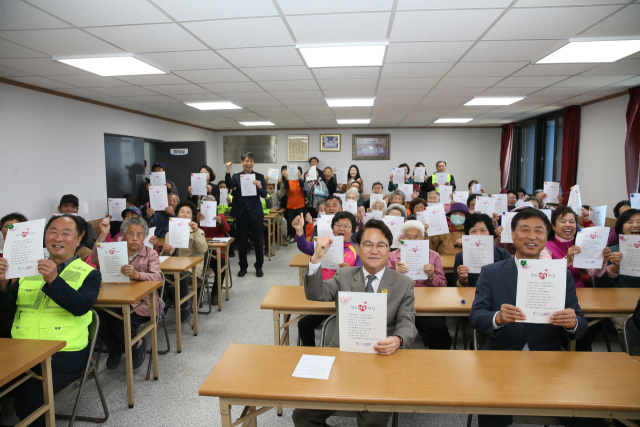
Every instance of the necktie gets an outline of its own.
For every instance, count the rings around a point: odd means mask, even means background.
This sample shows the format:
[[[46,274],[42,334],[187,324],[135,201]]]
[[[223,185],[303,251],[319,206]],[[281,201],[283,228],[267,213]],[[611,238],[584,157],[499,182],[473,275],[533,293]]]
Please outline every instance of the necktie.
[[[372,274],[371,274],[367,276],[367,282],[365,290],[366,293],[374,293],[374,291],[372,285],[373,280],[377,279],[376,278],[376,276]]]

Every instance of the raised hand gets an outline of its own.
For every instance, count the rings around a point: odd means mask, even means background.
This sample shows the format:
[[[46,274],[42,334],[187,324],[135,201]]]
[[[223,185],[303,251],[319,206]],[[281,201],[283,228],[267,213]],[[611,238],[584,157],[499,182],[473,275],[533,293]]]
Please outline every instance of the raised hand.
[[[233,162],[229,162],[225,164],[226,168],[226,172],[229,173],[231,172],[231,170]]]
[[[293,219],[291,225],[296,231],[296,235],[299,236],[303,236],[304,234],[304,227],[305,221],[304,221],[302,213],[301,213]]]
[[[333,243],[333,238],[332,240],[330,236],[326,235],[318,238],[315,249],[314,253],[311,259],[311,263],[316,264],[320,262],[322,258],[328,251]]]
[[[468,267],[464,265],[460,265],[457,270],[459,278],[459,280],[462,285],[466,286],[468,285],[468,281],[469,275],[468,277],[469,272],[469,268]]]

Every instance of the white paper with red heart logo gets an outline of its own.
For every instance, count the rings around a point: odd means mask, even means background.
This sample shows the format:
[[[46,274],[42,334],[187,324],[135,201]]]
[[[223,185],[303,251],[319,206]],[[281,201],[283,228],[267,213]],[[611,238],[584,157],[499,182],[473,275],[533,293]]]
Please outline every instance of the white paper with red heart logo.
[[[502,212],[501,218],[501,224],[502,228],[500,243],[513,243],[511,226],[513,217],[518,213],[516,212],[508,212],[504,211],[506,212]]]
[[[217,227],[217,223],[215,219],[217,215],[217,202],[213,201],[204,201],[201,205],[200,212],[206,217],[200,221],[200,226],[205,227]]]
[[[640,209],[640,193],[633,193],[631,194],[630,195],[630,200],[631,208],[634,209]]]
[[[437,205],[430,206],[424,210],[425,214],[425,219],[428,226],[427,231],[428,237],[445,234],[449,234],[449,230],[446,218],[444,207],[442,204],[435,204]]]
[[[580,186],[576,185],[571,188],[569,198],[567,204],[567,206],[571,208],[577,215],[582,216],[582,206],[579,187]]]
[[[494,262],[494,253],[493,236],[489,235],[475,235],[471,236],[462,236],[463,264],[469,268],[469,273],[480,273],[482,266],[490,264]]]
[[[166,173],[164,172],[151,172],[150,175],[150,182],[151,186],[166,186]]]
[[[334,215],[326,215],[322,214],[318,215],[317,222],[317,237],[321,237],[326,235],[333,236],[333,231],[331,225]]]
[[[191,173],[191,179],[192,195],[207,195],[207,187],[206,189],[207,181],[207,174],[203,173]]]
[[[279,173],[279,169],[277,169],[269,168],[267,178],[269,182],[274,183],[278,183]]]
[[[398,186],[398,190],[402,191],[405,196],[405,201],[408,202],[412,201],[413,188],[413,184],[399,184]]]
[[[538,210],[546,215],[549,220],[550,222],[551,220],[552,213],[551,209],[536,209]]]
[[[313,166],[312,166],[308,172],[306,179],[306,181],[314,181],[318,179],[317,169],[315,165]]]
[[[190,220],[185,218],[181,218],[171,217],[169,223],[169,245],[175,248],[189,248],[189,240],[191,229],[189,226]]]
[[[424,167],[416,167],[414,170],[414,180],[413,178],[414,183],[421,183],[425,182],[426,168]]]
[[[387,338],[387,294],[381,293],[379,288],[377,293],[353,292],[338,292],[338,307],[340,344],[340,351],[378,354],[373,348],[378,342]]]
[[[602,206],[590,208],[589,213],[589,219],[597,226],[601,227],[605,226],[606,215],[607,211],[607,204]]]
[[[476,184],[472,184],[471,189],[472,193],[477,194],[481,194],[482,187],[480,182]]]
[[[156,227],[150,227],[148,231],[148,234],[144,241],[144,245],[152,249],[153,249],[154,245],[149,241],[151,237],[152,237],[155,235],[155,231]]]
[[[167,186],[150,186],[149,189],[150,207],[156,211],[163,211],[168,205],[168,201]]]
[[[604,259],[603,256],[603,250],[605,249],[609,235],[610,227],[590,227],[581,230],[576,234],[575,245],[580,247],[581,253],[574,255],[573,267],[580,268],[590,269],[594,268],[598,269],[602,267]]]
[[[380,211],[371,211],[371,212],[363,214],[363,224],[365,224],[371,219],[382,220],[382,212]]]
[[[321,268],[333,270],[337,270],[340,264],[344,262],[344,236],[332,236],[332,243],[329,249],[321,259]]]
[[[334,193],[334,197],[335,196],[341,199],[341,202],[343,206],[346,200],[346,195],[342,193]]]
[[[475,209],[474,209],[476,213],[482,213],[487,215],[491,218],[495,211],[496,199],[491,197],[480,196],[476,198]]]
[[[351,213],[354,215],[356,215],[358,209],[357,202],[352,200],[346,200],[343,204],[343,211],[346,211]]]
[[[451,204],[453,191],[453,187],[450,185],[444,185],[440,187],[439,186],[440,202],[444,204]],[[465,203],[466,205],[466,200]]]
[[[44,258],[43,248],[45,219],[41,219],[12,224],[12,228],[8,229],[2,256],[8,260],[8,268],[5,272],[5,278],[8,279],[32,276],[38,275],[38,261]]]
[[[226,189],[219,189],[220,193],[220,206],[228,206],[228,199],[227,201],[228,195],[228,189],[224,188]]]
[[[438,184],[438,187],[442,187],[440,186],[446,185],[448,178],[448,174],[446,173],[436,173],[436,184]]]
[[[346,185],[348,181],[348,168],[336,168],[336,180],[337,184],[344,184]]]
[[[392,179],[393,184],[404,184],[405,182],[404,175],[405,177],[405,171],[404,167],[397,167],[399,168],[394,168],[392,169],[393,181]]]
[[[558,204],[558,197],[560,189],[560,184],[557,182],[544,182],[544,187],[543,189],[546,196],[543,201],[545,203],[549,203]]]
[[[112,242],[108,243],[104,243],[96,243],[97,247],[98,258],[100,271],[102,275],[102,281],[105,283],[126,283],[130,282],[130,278],[121,272],[122,267],[129,263],[128,257],[127,242]]]
[[[619,246],[622,257],[620,263],[620,268],[619,273],[626,276],[640,277],[640,236],[636,235],[619,235]]]
[[[491,198],[495,199],[495,203],[494,210],[495,211],[491,213],[500,213],[506,211],[508,211],[507,194],[494,194],[490,196],[492,197]],[[490,217],[493,214],[489,214]]]
[[[240,175],[241,187],[241,192],[242,196],[257,196],[257,186],[252,182],[256,179],[255,174],[244,174]]]
[[[109,215],[111,215],[111,221],[124,221],[121,215],[123,210],[126,208],[126,199],[123,198],[119,199],[108,198],[108,205]]]
[[[399,242],[400,232],[401,228],[405,221],[404,217],[401,217],[388,215],[382,218],[385,223],[391,232],[393,236],[393,241],[390,248],[400,248],[400,240]]]
[[[287,179],[290,180],[297,180],[299,179],[298,174],[299,170],[297,165],[287,165],[287,172],[288,176]]]
[[[454,191],[453,194],[453,202],[456,203],[461,203],[466,204],[469,196],[469,191]]]
[[[518,266],[518,275],[516,301],[516,307],[520,308],[526,316],[526,320],[516,322],[529,323],[548,324],[550,316],[555,312],[565,309],[566,287],[566,260],[526,260],[527,266]]]
[[[425,265],[429,264],[429,240],[404,240],[400,247],[401,255],[401,261],[410,270],[405,274],[415,280],[428,280],[428,274],[424,270]]]
[[[370,207],[373,207],[375,203],[379,200],[384,201],[384,195],[382,194],[375,194],[371,193],[369,199],[369,203]]]

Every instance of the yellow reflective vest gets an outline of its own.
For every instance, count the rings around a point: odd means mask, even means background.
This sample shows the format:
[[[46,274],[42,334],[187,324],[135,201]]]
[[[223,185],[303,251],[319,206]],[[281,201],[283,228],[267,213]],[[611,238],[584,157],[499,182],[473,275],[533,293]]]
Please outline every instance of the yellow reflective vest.
[[[435,172],[432,176],[432,185],[436,183],[436,174]],[[447,174],[447,182],[451,182],[451,175],[449,174]],[[440,189],[437,187],[435,187],[435,190],[438,192],[440,192]]]

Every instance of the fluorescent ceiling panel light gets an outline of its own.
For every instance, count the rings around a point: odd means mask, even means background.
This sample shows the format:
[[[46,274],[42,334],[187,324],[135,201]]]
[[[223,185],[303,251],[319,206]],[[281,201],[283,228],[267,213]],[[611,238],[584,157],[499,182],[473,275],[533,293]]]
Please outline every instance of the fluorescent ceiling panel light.
[[[579,41],[571,42],[540,60],[535,63],[537,64],[564,63],[601,63],[614,62],[620,59],[640,51],[640,40],[602,40],[598,41]]]
[[[334,99],[325,98],[326,101],[329,107],[369,107],[374,105],[375,98],[332,98]]]
[[[275,124],[269,121],[252,121],[250,122],[238,122],[241,124],[245,126],[274,126]]]
[[[101,76],[119,76],[140,75],[163,74],[169,74],[134,57],[132,53],[125,55],[107,55],[99,57],[95,56],[79,57],[54,57],[51,59]]]
[[[510,105],[521,100],[526,97],[474,97],[474,99],[463,105],[469,106],[486,105]]]
[[[371,120],[372,119],[337,119],[337,123],[340,124],[369,124]]]
[[[472,118],[439,118],[433,123],[465,123],[469,122],[473,120]]]
[[[308,47],[298,46],[300,52],[304,58],[308,68],[333,67],[377,66],[382,66],[387,43],[384,44],[376,45],[342,46]]]
[[[242,109],[242,107],[236,105],[230,102],[185,102],[185,104],[191,107],[196,108],[200,110],[223,110],[238,109]]]

